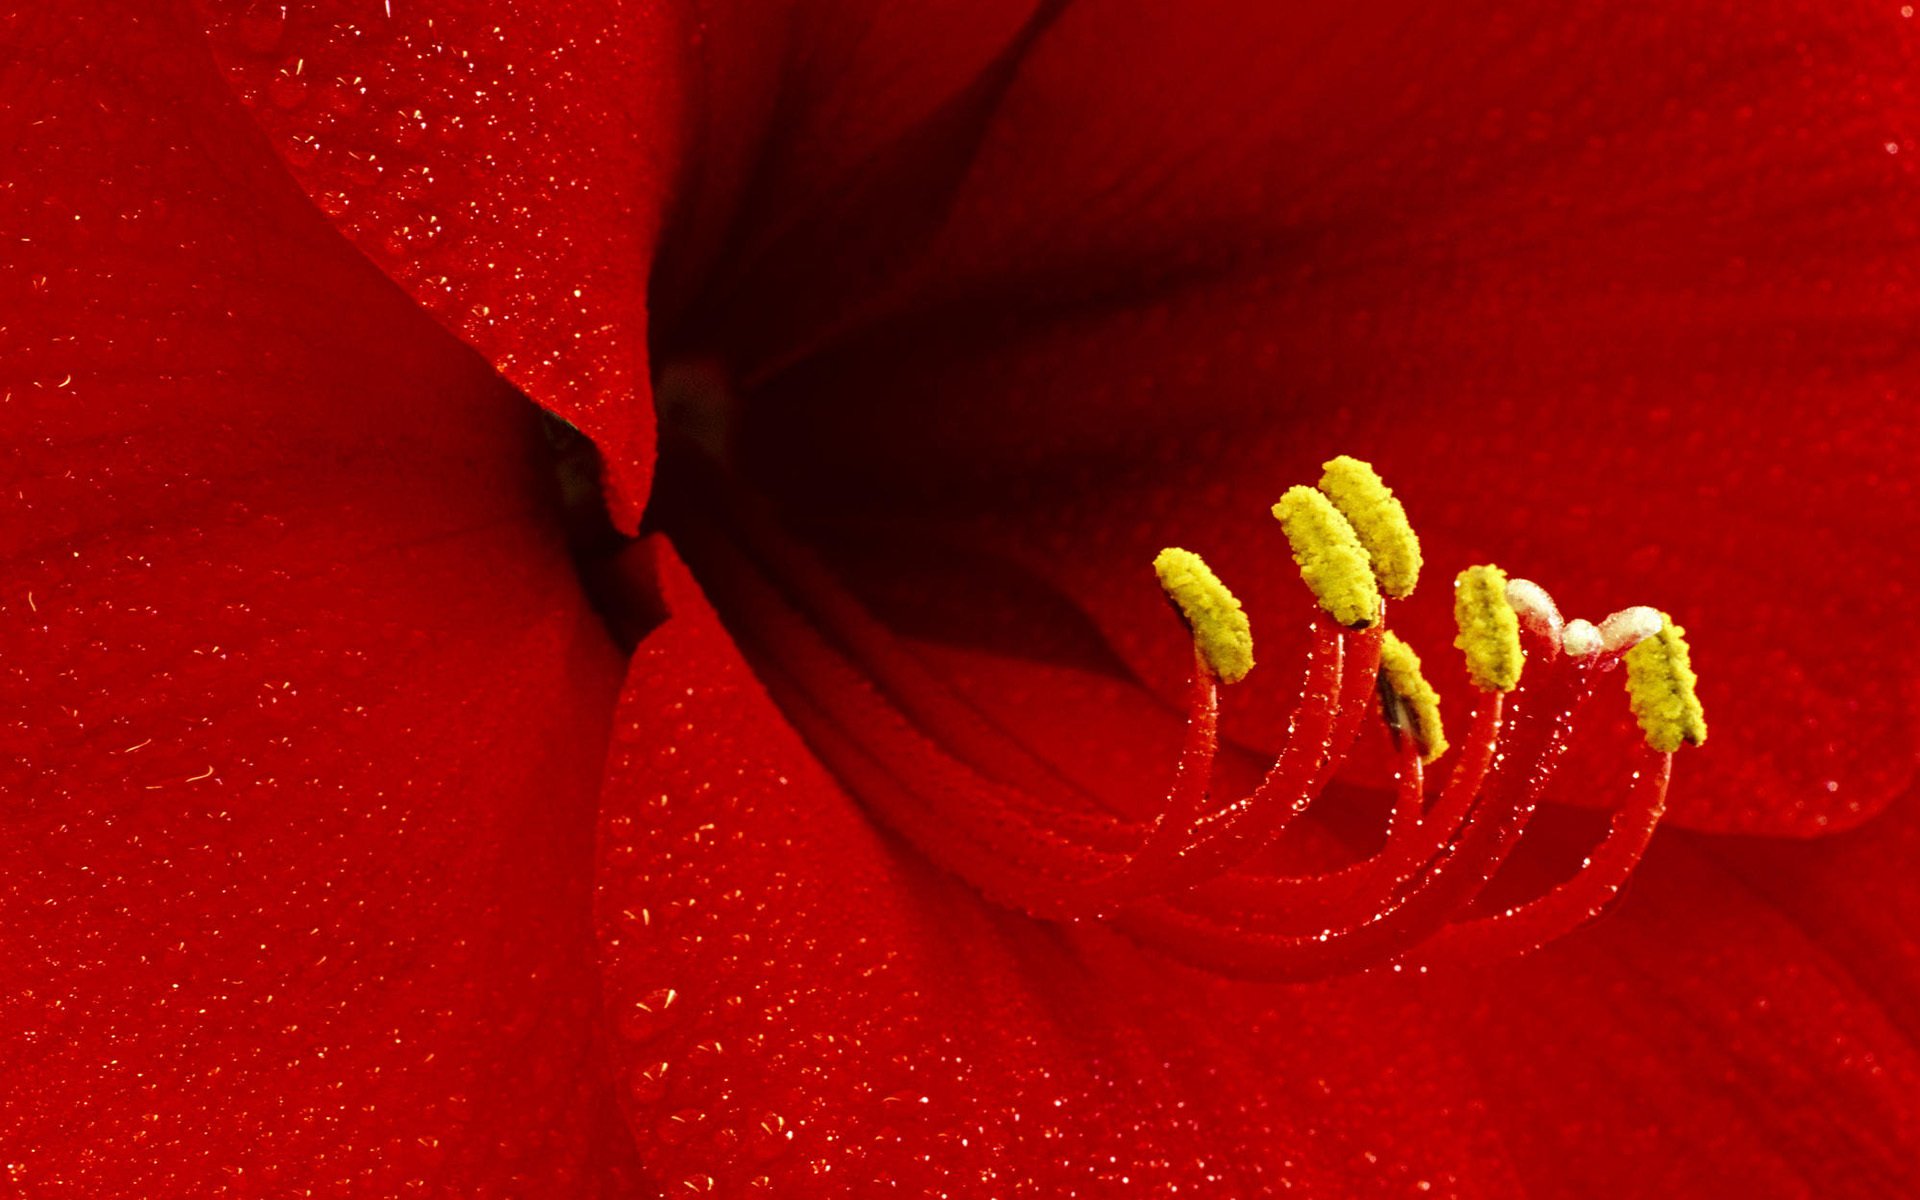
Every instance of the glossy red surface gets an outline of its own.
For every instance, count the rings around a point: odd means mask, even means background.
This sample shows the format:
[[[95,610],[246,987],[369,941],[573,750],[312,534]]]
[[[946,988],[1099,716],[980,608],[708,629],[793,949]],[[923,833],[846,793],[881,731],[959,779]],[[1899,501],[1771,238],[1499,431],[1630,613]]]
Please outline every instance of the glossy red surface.
[[[1912,13],[1895,4],[1649,4],[1564,12],[1500,5],[804,4],[483,6],[391,3],[0,9],[0,459],[9,508],[0,521],[0,1179],[25,1196],[1300,1195],[1891,1196],[1920,1191],[1920,965],[1913,723],[1915,180]],[[973,705],[1075,796],[1150,815],[1175,755],[1189,653],[1146,568],[1164,543],[1200,549],[1250,604],[1260,669],[1225,701],[1228,781],[1256,772],[1295,698],[1306,622],[1267,503],[1341,450],[1378,464],[1427,539],[1428,586],[1393,612],[1465,729],[1465,681],[1448,673],[1445,577],[1486,557],[1549,587],[1572,616],[1656,602],[1692,632],[1713,741],[1676,761],[1668,818],[1614,912],[1524,960],[1271,986],[1183,968],[1100,921],[1058,926],[1010,913],[894,835],[844,769],[885,727],[824,722],[795,704]],[[531,400],[583,429],[606,455],[615,520],[656,528],[621,560],[630,586],[668,614],[625,663],[569,558],[565,513]],[[1609,692],[1491,900],[1535,895],[1572,869],[1625,793],[1624,698]],[[807,591],[779,562],[815,562],[878,629],[829,672],[780,675],[794,645],[714,563],[713,545],[754,547],[776,593]],[[1381,752],[1373,746],[1302,823],[1284,861],[1325,867],[1379,837]],[[657,459],[652,382],[676,403]],[[689,435],[721,460],[716,484],[684,457]]]

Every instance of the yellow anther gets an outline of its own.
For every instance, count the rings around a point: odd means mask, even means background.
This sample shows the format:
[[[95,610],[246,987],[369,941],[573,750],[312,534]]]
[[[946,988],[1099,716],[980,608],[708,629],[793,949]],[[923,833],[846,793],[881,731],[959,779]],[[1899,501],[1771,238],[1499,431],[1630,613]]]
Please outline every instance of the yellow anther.
[[[1517,616],[1507,596],[1507,574],[1495,565],[1467,567],[1456,579],[1454,609],[1459,632],[1454,643],[1464,654],[1469,675],[1474,686],[1484,691],[1510,692],[1517,686],[1524,661]]]
[[[1380,592],[1366,551],[1350,523],[1321,492],[1307,486],[1294,486],[1271,509],[1287,535],[1302,577],[1322,605],[1338,622],[1350,628],[1366,628],[1380,618],[1381,604]]]
[[[1197,650],[1216,676],[1224,683],[1236,683],[1245,677],[1254,665],[1250,623],[1239,601],[1196,553],[1170,546],[1157,554],[1153,565],[1161,585],[1191,630]]]
[[[1421,750],[1423,761],[1430,763],[1442,756],[1448,747],[1444,735],[1438,694],[1425,679],[1417,654],[1391,631],[1383,635],[1380,659],[1380,691],[1387,722],[1398,731],[1409,733]]]
[[[1319,488],[1352,526],[1362,546],[1367,550],[1380,590],[1394,599],[1407,596],[1414,590],[1422,564],[1421,547],[1402,505],[1369,463],[1343,455],[1324,463]]]
[[[1658,751],[1673,752],[1683,743],[1697,745],[1706,741],[1707,731],[1703,708],[1696,694],[1697,677],[1691,667],[1683,629],[1675,624],[1667,614],[1661,613],[1661,629],[1626,652],[1627,686],[1631,707],[1651,747]]]

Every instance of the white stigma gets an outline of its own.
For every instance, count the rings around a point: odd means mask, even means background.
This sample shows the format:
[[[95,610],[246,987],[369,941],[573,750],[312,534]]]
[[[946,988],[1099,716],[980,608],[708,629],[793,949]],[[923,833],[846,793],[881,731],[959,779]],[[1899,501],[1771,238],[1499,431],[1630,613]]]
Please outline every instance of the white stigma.
[[[1605,640],[1599,629],[1591,622],[1583,618],[1577,618],[1567,623],[1562,641],[1565,652],[1572,657],[1583,658],[1598,653],[1604,648]]]
[[[1663,622],[1660,610],[1647,606],[1633,606],[1611,614],[1600,623],[1598,631],[1605,649],[1611,653],[1622,653],[1648,638],[1660,632]]]
[[[1540,585],[1525,578],[1510,578],[1506,585],[1506,597],[1521,623],[1550,646],[1561,646],[1563,635],[1563,618],[1551,595]]]

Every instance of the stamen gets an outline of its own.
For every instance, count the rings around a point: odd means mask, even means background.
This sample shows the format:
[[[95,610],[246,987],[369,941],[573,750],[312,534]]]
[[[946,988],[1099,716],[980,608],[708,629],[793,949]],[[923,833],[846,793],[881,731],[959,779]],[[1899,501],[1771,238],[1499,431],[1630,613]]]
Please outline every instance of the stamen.
[[[1271,509],[1287,536],[1303,579],[1325,609],[1343,626],[1354,629],[1368,628],[1380,619],[1382,602],[1368,553],[1346,517],[1320,492],[1303,485],[1290,488]]]
[[[1630,699],[1648,735],[1646,745],[1637,749],[1628,801],[1612,813],[1609,831],[1574,876],[1538,898],[1496,914],[1449,925],[1403,962],[1422,968],[1430,962],[1485,962],[1530,952],[1601,914],[1618,896],[1645,851],[1665,811],[1673,752],[1682,740],[1704,741],[1706,727],[1696,699],[1682,631],[1661,613],[1661,628],[1626,653]],[[1657,712],[1654,728],[1642,707]],[[1683,712],[1677,724],[1671,720],[1676,707]]]
[[[1511,692],[1518,684],[1525,657],[1520,643],[1518,618],[1507,594],[1507,575],[1497,566],[1487,565],[1466,568],[1455,580],[1455,614],[1459,632],[1454,644],[1463,651],[1471,682],[1482,691]]]
[[[1321,612],[1311,608],[1304,678],[1273,762],[1250,794],[1215,796],[1220,689],[1253,668],[1251,627],[1241,603],[1197,554],[1171,546],[1154,558],[1156,577],[1187,626],[1195,650],[1185,732],[1160,805],[1145,819],[1074,783],[1017,727],[1001,724],[928,667],[826,569],[786,538],[770,512],[721,484],[667,515],[676,545],[728,598],[728,622],[799,731],[879,818],[996,901],[1048,920],[1102,919],[1195,964],[1271,979],[1300,979],[1533,947],[1603,909],[1631,871],[1662,813],[1667,748],[1706,736],[1681,631],[1652,609],[1629,609],[1600,624],[1563,620],[1546,589],[1487,565],[1461,572],[1454,587],[1458,640],[1479,695],[1446,784],[1429,797],[1424,766],[1448,750],[1437,697],[1412,649],[1384,629],[1387,596],[1406,596],[1421,569],[1420,550],[1399,503],[1368,465],[1343,456],[1326,462],[1320,488],[1292,487],[1273,508]],[[1573,734],[1575,709],[1623,653],[1633,708],[1660,763],[1635,775],[1641,784],[1586,870],[1538,903],[1473,920],[1471,906],[1521,838]],[[1397,785],[1381,842],[1362,860],[1304,876],[1276,876],[1261,858],[1323,794],[1377,702],[1396,741]],[[1508,700],[1532,652],[1525,702]]]
[[[1683,630],[1666,613],[1660,613],[1660,628],[1626,653],[1627,683],[1631,707],[1651,747],[1670,754],[1682,744],[1701,745],[1707,738],[1703,709],[1696,695],[1697,678],[1691,667]]]
[[[1423,562],[1420,545],[1401,503],[1369,464],[1344,454],[1324,463],[1319,489],[1347,520],[1369,556],[1380,590],[1390,597],[1402,599],[1414,591]]]
[[[1448,748],[1443,729],[1439,696],[1422,675],[1420,661],[1416,653],[1392,632],[1384,633],[1381,651],[1379,685],[1387,722],[1396,735],[1409,734],[1420,747],[1423,763],[1430,763],[1442,756]]]
[[[1154,569],[1169,599],[1177,606],[1194,637],[1196,650],[1216,677],[1223,683],[1236,683],[1245,678],[1254,665],[1250,623],[1239,601],[1197,554],[1174,546],[1162,550],[1153,562]]]
[[[1568,744],[1574,713],[1590,694],[1595,672],[1570,666],[1544,680],[1548,692],[1523,720],[1512,753],[1495,767],[1488,790],[1459,834],[1403,895],[1359,897],[1363,912],[1312,933],[1277,933],[1272,923],[1291,914],[1255,913],[1203,903],[1177,905],[1158,900],[1129,910],[1121,924],[1171,955],[1199,966],[1272,981],[1294,981],[1367,969],[1401,959],[1444,928],[1476,898],[1522,836]]]

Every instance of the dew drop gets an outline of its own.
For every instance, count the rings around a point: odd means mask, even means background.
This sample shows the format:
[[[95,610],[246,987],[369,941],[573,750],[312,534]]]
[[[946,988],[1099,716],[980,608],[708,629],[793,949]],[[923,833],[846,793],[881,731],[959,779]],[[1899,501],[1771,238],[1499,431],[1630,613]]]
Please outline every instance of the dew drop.
[[[629,1093],[635,1102],[643,1105],[658,1102],[665,1094],[670,1064],[664,1060],[649,1064],[644,1064],[635,1068],[631,1073],[629,1081]]]
[[[308,94],[308,85],[295,68],[294,72],[282,70],[271,80],[267,89],[269,98],[273,104],[282,109],[289,110],[299,107],[305,100]]]
[[[768,1111],[758,1117],[749,1131],[748,1152],[761,1161],[770,1160],[783,1152],[792,1144],[793,1130],[780,1114]]]
[[[311,166],[316,160],[321,149],[318,137],[312,133],[303,131],[293,134],[286,142],[283,148],[283,152],[289,164],[299,170]]]
[[[682,1109],[670,1115],[661,1122],[657,1130],[657,1135],[662,1143],[671,1146],[675,1146],[683,1144],[696,1133],[705,1119],[705,1114],[695,1109]]]
[[[622,1034],[631,1040],[642,1040],[656,1036],[677,1021],[682,1010],[679,993],[674,988],[659,988],[641,997],[619,1018],[618,1027]]]
[[[425,138],[427,130],[425,119],[419,111],[397,111],[388,118],[383,131],[386,141],[403,150],[416,148]]]
[[[328,110],[340,116],[351,116],[357,114],[364,106],[366,99],[365,84],[358,78],[338,78],[325,88],[323,100]]]
[[[382,172],[382,166],[371,153],[352,153],[347,156],[343,171],[344,175],[353,183],[363,186],[370,186],[379,179]]]

